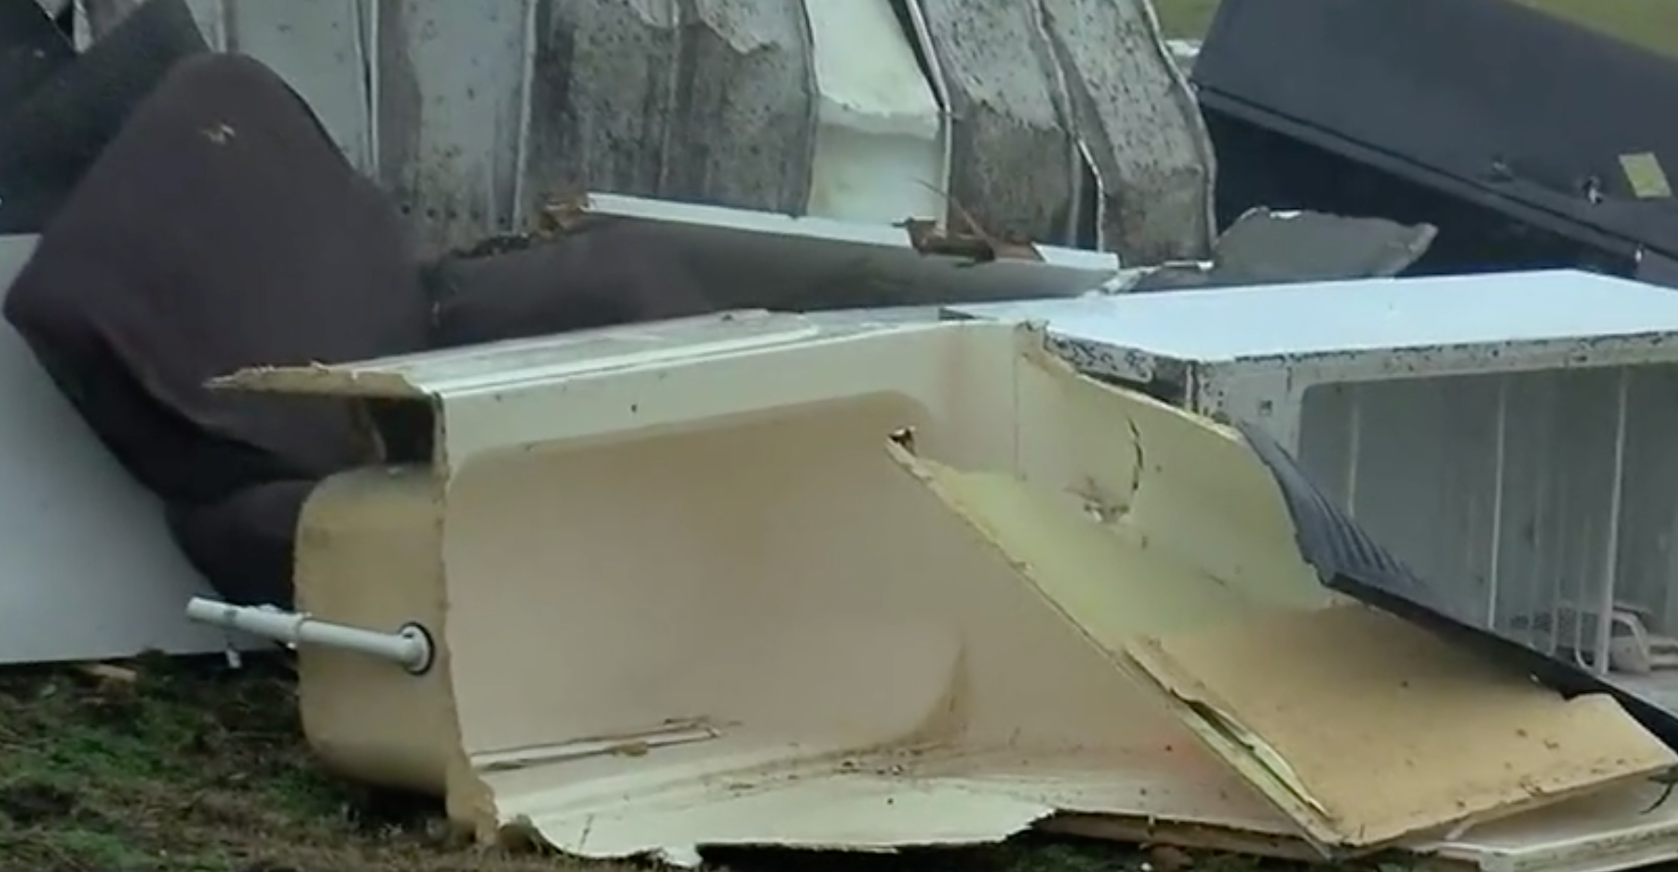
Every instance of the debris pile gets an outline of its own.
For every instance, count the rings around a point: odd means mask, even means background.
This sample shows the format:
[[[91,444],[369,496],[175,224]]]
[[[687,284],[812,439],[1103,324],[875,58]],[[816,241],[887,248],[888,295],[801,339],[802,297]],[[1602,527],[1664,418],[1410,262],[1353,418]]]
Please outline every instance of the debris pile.
[[[1307,383],[1362,351],[1393,351],[1419,381],[1429,348],[1486,344],[1484,313],[1427,308],[1447,328],[1428,349],[1386,333],[1415,309],[1311,309],[1349,343],[1300,351],[1268,333],[1259,352],[1223,354],[1213,340],[1261,331],[1251,308],[1340,279],[1389,280],[1421,269],[1454,226],[1425,210],[1386,214],[1278,191],[1242,206],[1208,249],[1206,141],[1145,5],[1053,0],[975,13],[1061,92],[987,94],[983,66],[943,2],[869,6],[868,28],[914,34],[893,62],[930,78],[904,117],[967,107],[961,123],[869,128],[893,142],[849,163],[830,149],[846,91],[811,56],[846,41],[841,22],[778,10],[749,29],[777,69],[804,69],[821,102],[789,85],[744,108],[815,143],[737,193],[796,213],[829,171],[971,153],[946,171],[941,215],[874,221],[790,215],[577,189],[537,195],[505,173],[489,201],[425,189],[401,142],[348,141],[275,62],[216,50],[186,0],[152,0],[108,16],[82,54],[32,0],[0,3],[0,81],[0,269],[9,272],[0,371],[17,388],[0,462],[34,470],[33,493],[83,496],[135,576],[168,575],[182,554],[219,595],[189,605],[194,621],[298,647],[303,719],[324,766],[367,782],[436,794],[486,842],[522,830],[572,855],[697,861],[703,847],[776,845],[862,850],[996,841],[1032,827],[1160,844],[1311,858],[1359,857],[1390,849],[1485,869],[1612,869],[1678,855],[1678,809],[1645,815],[1678,765],[1678,718],[1606,675],[1611,623],[1658,632],[1657,610],[1599,607],[1597,640],[1544,623],[1547,647],[1487,629],[1493,618],[1461,609],[1452,578],[1396,554],[1267,421],[1304,413]],[[1194,65],[1221,158],[1271,115],[1250,113],[1243,0],[1228,0]],[[1153,305],[1196,356],[1143,342],[1084,341],[1093,317],[1010,317],[1053,297],[1056,306]],[[1176,176],[1126,150],[1107,90],[1116,78],[1148,82],[1147,122],[1191,170]],[[1023,134],[1055,155],[1026,167],[1066,207],[1005,214],[998,167]],[[557,113],[519,122],[552,134],[519,160],[585,174],[590,157],[558,153]],[[63,659],[140,638],[144,626],[117,642],[34,638],[6,659]],[[1658,301],[1602,328],[1625,347],[1614,366],[1648,363],[1626,337],[1647,339]],[[1033,240],[1068,237],[1083,218],[1108,248],[1149,253],[1146,266]],[[1092,20],[1134,42],[1121,65],[1101,66],[1078,33]],[[1286,402],[1197,368],[1260,360]],[[1637,200],[1661,199],[1658,158],[1622,154]],[[1669,468],[1627,432],[1623,395],[1613,464]],[[1585,192],[1599,212],[1642,213],[1614,183]],[[75,476],[112,458],[126,472],[90,486]],[[1602,245],[1634,273],[1645,248]],[[835,213],[860,204],[838,186],[821,189]],[[1548,327],[1514,332],[1535,346],[1564,337]],[[724,123],[696,138],[712,144],[746,134]],[[1613,524],[1610,549],[1642,540]],[[1546,165],[1511,154],[1509,174]]]

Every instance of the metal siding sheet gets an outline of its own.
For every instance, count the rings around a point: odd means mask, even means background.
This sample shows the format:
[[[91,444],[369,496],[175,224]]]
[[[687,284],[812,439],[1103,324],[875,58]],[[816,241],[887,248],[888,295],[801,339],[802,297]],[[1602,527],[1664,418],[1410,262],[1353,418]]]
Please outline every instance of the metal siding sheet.
[[[683,0],[683,28],[676,83],[674,124],[670,141],[679,145],[669,151],[661,184],[662,197],[791,214],[804,214],[810,190],[816,121],[815,87],[810,32],[802,5],[784,0]]]
[[[943,112],[932,87],[922,74],[913,40],[897,18],[891,0],[850,0],[845,4],[807,0],[804,4],[811,32],[819,119],[814,151],[809,214],[844,220],[888,224],[910,217],[936,220],[946,212],[944,196],[948,181]]]
[[[547,201],[594,189],[638,196],[658,196],[670,136],[681,35],[676,0],[538,0],[535,22],[535,58],[532,68],[529,148],[523,187],[525,213],[532,214]]]
[[[828,126],[846,141],[816,156],[821,96],[807,0],[186,0],[211,46],[250,54],[266,62],[305,97],[352,161],[380,179],[412,218],[421,247],[430,254],[522,227],[549,200],[591,190],[793,214],[883,220],[885,213],[941,209],[947,195],[991,232],[1064,244],[1082,212],[1085,163],[1068,117],[1081,112],[1096,156],[1111,180],[1118,152],[1111,97],[1169,115],[1170,85],[1155,75],[1139,86],[1128,77],[1161,64],[1105,61],[1094,47],[1154,38],[1134,0],[1048,0],[1054,13],[1003,0],[913,0],[909,15],[924,32],[898,36],[929,56],[932,91],[953,120],[941,133],[873,129],[885,116],[901,126],[902,93],[864,93],[880,72],[856,63],[854,37],[828,39],[829,71],[844,68],[851,79],[829,85],[862,102],[838,106]],[[1161,169],[1141,159],[1156,211],[1182,212],[1178,195],[1203,181],[1198,161]],[[951,140],[927,144],[929,154],[879,160],[881,143],[929,136]],[[944,175],[928,161],[947,147],[955,177],[927,181],[948,192],[909,194],[911,177]],[[1066,86],[1074,81],[1088,106],[1075,112]],[[128,0],[86,0],[111,13]],[[912,120],[931,124],[935,109],[928,103]],[[1058,60],[1045,21],[1063,47]]]
[[[926,21],[932,52],[947,87],[952,125],[952,166],[949,196],[993,235],[1010,235],[1050,243],[1064,242],[1076,206],[1078,178],[1085,171],[1062,112],[1066,98],[1036,4],[1011,0],[918,0]],[[967,229],[958,210],[951,217],[953,228]]]
[[[222,0],[222,8],[226,10],[224,40],[225,49],[255,56],[272,68],[307,101],[334,140],[356,166],[366,172],[374,169],[371,141],[371,106],[367,77],[367,53],[358,0]]]
[[[537,0],[532,68],[529,155],[522,180],[523,208],[530,213],[547,201],[590,190],[803,214],[809,197],[815,121],[811,44],[802,4],[772,0]]]
[[[378,0],[374,37],[380,179],[412,220],[420,246],[429,253],[470,245],[486,235],[512,231],[525,119],[524,108],[529,55],[526,42],[533,0]]]
[[[1084,146],[1101,187],[1101,244],[1128,262],[1148,263],[1205,258],[1212,242],[1212,171],[1214,160],[1204,124],[1184,76],[1170,60],[1149,4],[1143,0],[1039,0],[1045,13],[1043,21],[1067,89],[1073,128]]]

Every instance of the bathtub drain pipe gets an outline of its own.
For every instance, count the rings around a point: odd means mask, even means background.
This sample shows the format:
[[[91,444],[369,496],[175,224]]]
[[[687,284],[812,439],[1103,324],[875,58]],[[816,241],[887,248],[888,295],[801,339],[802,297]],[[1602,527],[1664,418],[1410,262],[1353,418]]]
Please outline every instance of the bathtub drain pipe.
[[[361,654],[394,663],[415,674],[421,674],[429,670],[434,657],[434,646],[429,633],[421,625],[408,623],[393,633],[386,633],[319,620],[306,614],[265,607],[240,606],[194,596],[187,604],[186,615],[190,620],[294,646],[316,646]]]

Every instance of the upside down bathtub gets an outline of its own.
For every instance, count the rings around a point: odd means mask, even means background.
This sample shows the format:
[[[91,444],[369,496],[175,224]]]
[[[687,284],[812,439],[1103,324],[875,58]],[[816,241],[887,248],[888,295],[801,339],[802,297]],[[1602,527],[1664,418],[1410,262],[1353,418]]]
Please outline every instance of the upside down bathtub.
[[[1161,820],[1332,852],[1392,845],[1644,776],[1676,761],[1607,699],[1560,699],[1393,618],[1335,600],[1302,559],[1276,483],[1234,430],[1079,376],[1048,354],[1035,329],[980,322],[871,324],[743,312],[345,365],[248,370],[221,380],[223,388],[336,395],[364,404],[386,462],[325,480],[305,507],[295,564],[299,600],[309,619],[383,631],[405,627],[427,655],[402,665],[332,645],[300,645],[302,713],[309,740],[325,764],[350,777],[446,795],[451,817],[489,839],[527,832],[568,853],[604,857],[650,854],[691,863],[702,846],[763,844],[874,849],[996,840],[1042,821],[1101,815],[1142,833]],[[1338,752],[1360,744],[1376,765],[1422,760],[1378,791],[1349,791],[1316,745]],[[1264,670],[1255,644],[1286,662],[1337,661],[1339,672]],[[1312,733],[1270,711],[1309,703],[1324,715]],[[1444,686],[1434,707],[1402,706],[1402,688]],[[1257,737],[1233,743],[1207,735],[1212,722]],[[1355,718],[1373,699],[1387,728]],[[1512,717],[1532,741],[1510,743]]]

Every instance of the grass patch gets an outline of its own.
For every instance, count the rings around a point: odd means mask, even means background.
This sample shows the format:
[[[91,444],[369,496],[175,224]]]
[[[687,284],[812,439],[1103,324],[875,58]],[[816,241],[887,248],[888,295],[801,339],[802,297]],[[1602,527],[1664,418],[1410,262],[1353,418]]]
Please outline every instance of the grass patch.
[[[1512,0],[1576,22],[1624,40],[1670,55],[1678,55],[1678,3],[1655,0]],[[1153,0],[1167,35],[1174,38],[1199,38],[1204,35],[1218,4],[1218,0]]]
[[[437,801],[371,792],[330,779],[316,767],[298,730],[295,684],[282,665],[257,660],[236,673],[215,662],[157,659],[119,667],[30,669],[0,672],[0,869],[53,872],[519,872],[648,868],[628,864],[584,863],[558,855],[479,848],[447,824]],[[999,847],[867,855],[761,851],[729,852],[718,859],[731,872],[1156,872],[1293,872],[1298,866],[1108,843],[1029,837]]]
[[[45,872],[408,872],[412,870],[482,870],[498,872],[561,868],[555,858],[482,851],[454,832],[432,804],[412,798],[376,795],[326,778],[313,764],[297,729],[295,688],[288,673],[276,664],[259,662],[237,674],[215,663],[158,660],[98,671],[55,669],[0,672],[0,868]]]

